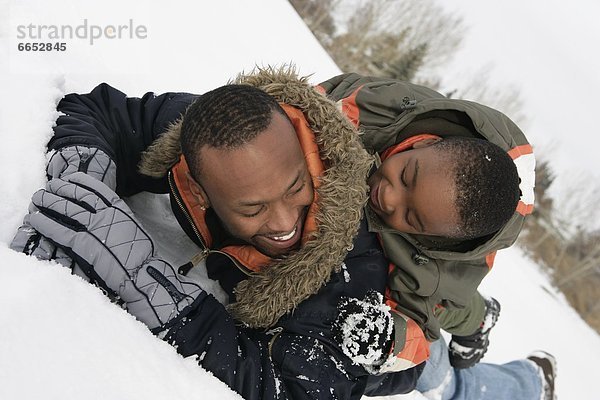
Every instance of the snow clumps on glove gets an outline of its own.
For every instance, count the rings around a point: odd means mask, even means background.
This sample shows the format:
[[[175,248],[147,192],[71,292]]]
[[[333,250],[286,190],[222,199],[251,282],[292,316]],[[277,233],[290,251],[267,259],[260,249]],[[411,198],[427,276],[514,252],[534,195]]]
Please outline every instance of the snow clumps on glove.
[[[354,298],[343,298],[338,304],[339,313],[332,328],[335,339],[343,351],[353,362],[366,368],[379,366],[386,360],[391,346],[392,339],[393,321],[390,311],[390,307],[383,303],[383,297],[379,292],[371,291],[362,300]]]

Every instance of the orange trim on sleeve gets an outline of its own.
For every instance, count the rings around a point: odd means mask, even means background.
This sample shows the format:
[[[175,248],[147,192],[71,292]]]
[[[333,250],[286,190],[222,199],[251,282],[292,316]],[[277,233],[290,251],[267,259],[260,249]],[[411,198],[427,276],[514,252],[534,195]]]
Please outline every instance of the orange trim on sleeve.
[[[406,321],[406,329],[404,342],[404,346],[396,356],[392,358],[394,352],[393,345],[390,354],[391,363],[384,368],[385,372],[401,371],[424,362],[429,358],[430,352],[429,348],[430,344],[419,325],[412,319],[398,311],[398,304],[391,296],[392,292],[389,286],[386,285],[385,292],[385,304],[391,308],[391,312],[396,314]],[[390,274],[396,267],[393,263],[389,263],[388,268]]]
[[[417,365],[427,360],[430,355],[430,342],[426,339],[422,330],[415,321],[408,317],[404,317],[407,324],[404,348],[396,355],[397,359],[405,360],[413,363]]]
[[[516,211],[523,216],[530,215],[533,211],[534,205],[532,204],[527,204],[520,200],[517,206],[517,207]]]
[[[493,251],[486,256],[485,260],[489,270],[491,270],[493,266],[497,252],[498,251]]]
[[[385,290],[386,294],[385,299],[385,304],[389,306],[392,310],[394,310],[398,308],[398,304],[391,296],[391,289],[388,287],[387,286]]]
[[[380,153],[380,157],[382,161],[389,157],[393,155],[404,151],[413,148],[414,144],[423,140],[430,139],[439,139],[439,136],[434,135],[426,133],[416,135],[412,136],[393,146],[387,148],[387,149]]]
[[[526,144],[526,145],[517,146],[508,151],[509,156],[514,160],[519,157],[519,156],[528,154],[532,154],[533,152],[532,146],[530,144]]]
[[[364,85],[362,85],[358,88],[351,94],[347,97],[341,99],[341,110],[346,116],[351,123],[357,128],[358,128],[360,122],[359,115],[359,109],[356,103],[356,98],[358,93]]]

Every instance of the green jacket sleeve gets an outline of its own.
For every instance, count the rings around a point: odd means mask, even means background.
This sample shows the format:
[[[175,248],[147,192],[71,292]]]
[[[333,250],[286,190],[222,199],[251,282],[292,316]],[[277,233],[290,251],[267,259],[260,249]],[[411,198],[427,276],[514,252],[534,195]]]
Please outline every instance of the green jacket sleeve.
[[[485,315],[485,300],[478,291],[464,308],[451,308],[439,307],[434,310],[434,316],[438,319],[441,329],[451,334],[461,336],[467,336],[472,334],[480,327]]]

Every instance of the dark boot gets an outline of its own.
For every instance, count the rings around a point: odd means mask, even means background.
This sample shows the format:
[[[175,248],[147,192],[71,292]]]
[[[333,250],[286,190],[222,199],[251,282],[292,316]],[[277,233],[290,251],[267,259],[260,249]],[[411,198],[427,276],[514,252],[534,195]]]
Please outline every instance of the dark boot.
[[[527,359],[534,363],[538,369],[543,382],[542,393],[541,400],[556,400],[557,398],[555,393],[556,363],[556,359],[549,353],[542,351],[536,351],[528,356]]]
[[[489,333],[496,323],[500,312],[500,303],[495,299],[491,297],[485,299],[486,309],[485,315],[480,327],[475,333],[467,336],[459,336],[453,335],[449,347],[449,354],[450,364],[455,368],[462,369],[471,367],[480,361],[486,352],[489,345]]]

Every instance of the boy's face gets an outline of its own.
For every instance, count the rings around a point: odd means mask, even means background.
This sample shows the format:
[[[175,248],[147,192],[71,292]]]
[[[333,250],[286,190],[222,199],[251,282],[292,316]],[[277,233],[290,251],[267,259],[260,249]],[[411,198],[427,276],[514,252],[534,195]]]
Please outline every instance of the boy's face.
[[[419,142],[411,149],[388,157],[379,168],[369,179],[370,192],[369,205],[380,218],[390,227],[405,233],[451,237],[457,236],[459,223],[459,217],[456,205],[456,189],[450,166],[446,158],[426,142]]]
[[[205,205],[212,207],[230,234],[253,245],[265,254],[274,257],[281,256],[299,246],[308,206],[313,202],[313,186],[300,145],[293,127],[287,118],[275,112],[270,126],[251,141],[236,149],[222,149],[206,147],[201,149],[202,168],[200,189]]]

